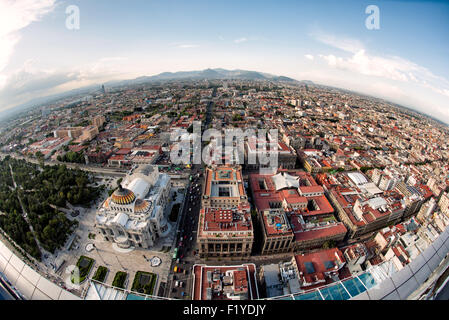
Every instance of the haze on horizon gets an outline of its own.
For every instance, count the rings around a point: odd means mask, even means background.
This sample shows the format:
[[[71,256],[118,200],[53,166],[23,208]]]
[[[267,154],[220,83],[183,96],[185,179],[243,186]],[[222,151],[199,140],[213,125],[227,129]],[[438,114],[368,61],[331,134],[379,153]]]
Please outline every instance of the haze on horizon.
[[[340,1],[188,1],[168,1],[46,0],[1,0],[0,5],[0,112],[37,98],[112,80],[130,79],[166,72],[201,70],[209,68],[240,69],[269,73],[355,91],[391,101],[430,115],[449,124],[449,3],[444,1]],[[380,30],[368,30],[365,25],[367,5],[376,4],[380,11]],[[80,10],[80,30],[69,30],[66,26],[66,7],[76,5]]]

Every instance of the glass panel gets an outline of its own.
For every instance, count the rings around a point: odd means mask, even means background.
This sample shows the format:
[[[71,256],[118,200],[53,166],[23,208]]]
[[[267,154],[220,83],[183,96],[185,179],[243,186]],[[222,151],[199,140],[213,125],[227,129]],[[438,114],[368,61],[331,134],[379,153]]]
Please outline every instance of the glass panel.
[[[126,300],[145,300],[145,297],[139,296],[132,294],[128,294]]]
[[[350,294],[353,297],[365,291],[366,291],[366,289],[360,281],[359,279],[353,278],[354,279],[349,279],[342,282],[345,287]]]
[[[294,299],[297,300],[323,300],[321,296],[318,291],[313,291],[311,292],[294,296]]]
[[[285,296],[281,297],[273,298],[275,300],[292,300],[292,297],[290,296]]]
[[[359,278],[368,289],[369,289],[375,286],[376,284],[376,282],[372,275],[369,273],[363,273],[363,274],[358,276]]]
[[[338,284],[328,287],[321,289],[320,290],[320,291],[323,296],[325,300],[347,300],[351,297],[349,295],[344,288],[339,282]]]

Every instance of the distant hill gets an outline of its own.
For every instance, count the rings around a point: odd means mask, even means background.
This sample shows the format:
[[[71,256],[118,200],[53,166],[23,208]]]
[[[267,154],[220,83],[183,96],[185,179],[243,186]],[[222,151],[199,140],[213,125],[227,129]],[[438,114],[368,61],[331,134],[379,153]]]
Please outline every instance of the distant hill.
[[[141,83],[154,81],[171,80],[186,80],[190,79],[195,80],[211,80],[218,79],[222,80],[229,79],[252,80],[267,80],[289,82],[298,82],[297,80],[283,76],[278,76],[254,71],[240,70],[229,70],[218,68],[214,69],[208,69],[197,71],[164,72],[153,76],[145,76],[130,80],[108,82],[106,85],[121,85]]]

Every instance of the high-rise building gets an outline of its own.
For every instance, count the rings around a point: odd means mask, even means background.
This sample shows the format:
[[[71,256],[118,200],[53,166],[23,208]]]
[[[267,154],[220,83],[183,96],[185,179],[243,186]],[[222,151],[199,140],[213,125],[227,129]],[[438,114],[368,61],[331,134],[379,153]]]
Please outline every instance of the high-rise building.
[[[197,239],[200,257],[248,257],[251,253],[254,238],[253,227],[250,211],[250,207],[243,184],[241,170],[240,166],[220,166],[206,169],[206,176],[205,185],[202,198],[202,206],[199,219]]]
[[[63,127],[56,129],[54,132],[54,137],[61,138],[68,137],[73,139],[77,139],[79,137],[83,134],[83,127]]]
[[[441,211],[442,212],[447,215],[449,215],[449,193],[447,192],[446,192],[442,194],[438,203],[439,206]]]
[[[92,125],[93,125],[99,128],[102,127],[105,121],[105,117],[100,115],[95,117],[92,120]]]

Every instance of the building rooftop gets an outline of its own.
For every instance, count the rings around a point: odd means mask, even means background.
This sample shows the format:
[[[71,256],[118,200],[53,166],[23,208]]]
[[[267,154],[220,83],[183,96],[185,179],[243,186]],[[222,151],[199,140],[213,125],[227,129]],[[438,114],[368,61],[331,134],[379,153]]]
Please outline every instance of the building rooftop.
[[[226,209],[202,208],[200,211],[200,225],[198,237],[218,237],[216,235],[232,237],[253,237],[253,226],[250,212],[239,209]]]
[[[259,299],[256,276],[256,268],[254,264],[245,264],[234,266],[217,266],[193,265],[193,273],[194,277],[193,282],[192,300],[252,300]]]
[[[242,197],[246,199],[246,194],[243,185],[243,181],[240,168],[233,167],[229,166],[220,166],[213,168],[207,168],[206,171],[205,187],[204,190],[203,197],[214,198],[237,198],[241,199]]]
[[[334,274],[338,277],[339,270],[345,265],[346,261],[341,251],[337,248],[331,248],[333,249],[323,250],[312,253],[299,255],[295,255],[293,259],[296,263],[299,273],[299,279],[302,287],[306,287],[318,284],[319,283],[326,283],[326,279],[330,277]]]

